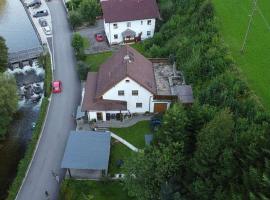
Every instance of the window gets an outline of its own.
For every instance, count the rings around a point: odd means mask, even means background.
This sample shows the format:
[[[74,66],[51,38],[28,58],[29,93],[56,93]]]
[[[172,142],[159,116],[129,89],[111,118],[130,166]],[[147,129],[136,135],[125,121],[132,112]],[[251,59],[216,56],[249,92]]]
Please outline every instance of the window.
[[[129,83],[131,81],[127,79],[126,82]]]
[[[114,29],[117,29],[118,27],[117,23],[114,23],[113,26]]]
[[[143,25],[143,21],[141,19],[141,25]]]
[[[132,96],[138,96],[138,90],[132,90]]]
[[[127,22],[127,27],[131,27],[131,22]]]
[[[136,103],[136,108],[142,108],[142,103]]]
[[[151,25],[151,20],[147,20],[147,25]]]
[[[118,92],[118,96],[124,96],[124,90],[119,90]]]
[[[114,37],[114,39],[118,39],[118,34],[115,34]]]
[[[147,36],[150,36],[151,35],[151,31],[147,31]]]

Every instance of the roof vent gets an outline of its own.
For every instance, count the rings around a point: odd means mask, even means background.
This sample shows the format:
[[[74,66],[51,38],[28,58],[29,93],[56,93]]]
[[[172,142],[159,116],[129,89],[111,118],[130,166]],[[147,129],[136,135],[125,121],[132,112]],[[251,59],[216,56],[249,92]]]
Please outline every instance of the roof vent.
[[[124,57],[124,61],[131,63],[132,61],[129,55],[125,55]]]

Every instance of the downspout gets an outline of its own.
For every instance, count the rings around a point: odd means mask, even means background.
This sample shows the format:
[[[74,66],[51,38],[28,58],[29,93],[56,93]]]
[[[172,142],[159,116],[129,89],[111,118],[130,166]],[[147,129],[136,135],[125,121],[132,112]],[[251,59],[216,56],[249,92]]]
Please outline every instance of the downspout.
[[[149,99],[149,112],[150,114],[151,104],[151,98],[153,98],[153,96],[150,96]]]
[[[110,42],[110,46],[112,42],[111,39],[111,35],[110,22],[109,25],[109,30],[110,40],[109,44]]]

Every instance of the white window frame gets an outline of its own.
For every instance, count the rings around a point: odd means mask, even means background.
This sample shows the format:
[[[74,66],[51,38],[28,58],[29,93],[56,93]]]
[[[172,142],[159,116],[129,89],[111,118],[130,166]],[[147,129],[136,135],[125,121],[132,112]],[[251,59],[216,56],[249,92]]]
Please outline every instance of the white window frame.
[[[127,27],[131,27],[131,22],[127,22]]]
[[[147,31],[147,36],[151,36],[151,31]]]
[[[114,39],[118,39],[118,34],[114,34]]]
[[[151,25],[152,21],[153,20],[147,20],[147,25]]]

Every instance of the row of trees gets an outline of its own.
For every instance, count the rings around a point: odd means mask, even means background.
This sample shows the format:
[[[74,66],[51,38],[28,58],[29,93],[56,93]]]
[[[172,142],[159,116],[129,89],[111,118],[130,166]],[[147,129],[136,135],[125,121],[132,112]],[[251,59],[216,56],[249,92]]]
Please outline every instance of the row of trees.
[[[214,8],[210,0],[191,0],[187,1],[171,0],[160,0],[159,3],[164,22],[160,27],[159,32],[151,39],[144,42],[141,47],[149,57],[174,57],[178,66],[183,72],[188,83],[192,84],[196,101],[192,107],[184,107],[180,104],[176,104],[164,115],[162,128],[155,134],[153,145],[145,149],[144,153],[138,154],[127,162],[124,167],[126,174],[125,187],[131,195],[135,196],[140,200],[153,200],[216,199],[231,199],[235,200],[246,199],[270,199],[270,137],[269,133],[270,127],[270,117],[242,79],[235,66],[232,58],[222,41],[215,21]]]
[[[96,17],[100,15],[101,13],[101,8],[99,2],[96,0],[72,0],[67,3],[67,7],[69,11],[69,20],[72,27],[74,29],[80,26],[84,23],[89,24],[91,25],[95,23],[96,19]]]
[[[12,120],[13,115],[17,110],[18,101],[17,92],[16,82],[14,78],[3,74],[3,72],[7,69],[8,59],[8,50],[4,40],[5,39],[0,36],[0,139],[3,138],[7,131],[9,125]]]

